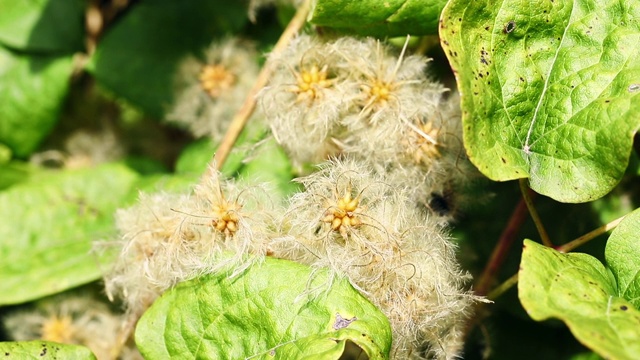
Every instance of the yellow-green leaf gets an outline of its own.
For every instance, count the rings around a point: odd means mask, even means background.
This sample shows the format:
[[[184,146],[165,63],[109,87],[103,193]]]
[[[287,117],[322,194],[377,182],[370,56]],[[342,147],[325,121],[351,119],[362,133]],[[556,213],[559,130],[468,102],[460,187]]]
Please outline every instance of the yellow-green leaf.
[[[628,215],[610,237],[606,250],[607,268],[595,258],[587,254],[573,253],[564,254],[526,239],[519,274],[518,292],[520,300],[524,308],[533,319],[539,321],[551,318],[557,318],[564,321],[578,340],[604,357],[614,359],[636,359],[640,351],[640,311],[638,307],[640,283],[639,271],[640,255],[640,247],[638,243],[638,229],[640,225],[640,209]]]
[[[185,359],[254,359],[263,358],[286,359],[340,359],[351,343],[366,353],[369,359],[388,359],[391,341],[391,332],[388,320],[381,312],[351,286],[346,279],[335,279],[327,290],[329,275],[327,271],[314,271],[310,267],[289,261],[269,258],[265,262],[257,264],[235,278],[228,278],[226,274],[204,276],[181,284],[158,299],[139,321],[135,334],[136,342],[142,354],[148,359],[180,358]]]
[[[510,0],[504,2],[451,0],[443,11],[440,28],[441,42],[458,80],[463,114],[465,148],[473,163],[489,178],[500,181],[529,177],[531,189],[563,202],[587,202],[603,196],[619,182],[627,165],[634,135],[640,123],[640,2],[633,0],[612,1],[600,0],[553,1],[539,0],[525,2]]]

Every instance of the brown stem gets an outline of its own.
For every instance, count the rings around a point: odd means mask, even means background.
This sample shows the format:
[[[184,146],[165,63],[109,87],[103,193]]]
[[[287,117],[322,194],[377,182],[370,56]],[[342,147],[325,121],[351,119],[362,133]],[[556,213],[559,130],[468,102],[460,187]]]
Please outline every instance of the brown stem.
[[[554,247],[544,227],[537,211],[534,206],[530,190],[526,182],[526,179],[520,179],[519,182],[520,187],[523,198],[526,203],[527,207],[536,227],[541,238],[542,244],[548,247]]]
[[[117,341],[114,347],[110,351],[110,359],[116,359],[120,358],[120,356],[127,343],[132,336],[135,329],[136,324],[140,317],[140,315],[133,316],[129,314],[122,325],[120,333],[118,334]]]
[[[497,272],[504,261],[508,252],[514,241],[518,231],[526,219],[527,207],[524,199],[522,198],[514,210],[508,223],[504,229],[480,278],[475,287],[475,293],[481,296],[486,295],[493,282]]]
[[[220,170],[226,160],[239,136],[256,106],[256,97],[259,91],[266,85],[274,70],[275,66],[273,62],[267,59],[253,86],[249,92],[242,106],[235,115],[215,155],[210,164],[209,171],[204,174],[203,181],[211,176],[211,172],[215,169]],[[298,9],[295,15],[289,23],[272,50],[272,54],[277,54],[282,52],[305,23],[310,9],[310,2],[306,0]]]

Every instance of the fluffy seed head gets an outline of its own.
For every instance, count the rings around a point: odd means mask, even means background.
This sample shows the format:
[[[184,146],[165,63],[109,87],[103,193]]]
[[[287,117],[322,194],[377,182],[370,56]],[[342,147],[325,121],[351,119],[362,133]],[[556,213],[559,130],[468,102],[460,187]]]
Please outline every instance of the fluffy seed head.
[[[266,190],[260,186],[242,185],[221,178],[221,173],[213,171],[210,178],[195,188],[192,194],[177,195],[167,194],[141,195],[139,203],[131,208],[119,210],[116,216],[117,227],[122,237],[114,246],[120,246],[120,255],[110,272],[105,275],[106,290],[110,297],[119,297],[124,299],[128,312],[139,315],[163,292],[177,283],[204,274],[231,270],[233,276],[241,272],[253,262],[262,259],[268,250],[269,225],[272,221],[272,202]]]
[[[180,65],[175,81],[176,94],[174,103],[168,111],[167,120],[174,123],[185,126],[197,137],[208,136],[216,140],[221,139],[231,119],[242,104],[258,73],[258,67],[255,61],[257,56],[251,43],[235,38],[229,38],[221,41],[212,43],[206,51],[203,58],[192,56],[185,58]]]
[[[428,80],[425,73],[425,66],[429,59],[417,55],[405,56],[406,46],[398,56],[390,48],[379,41],[369,38],[363,40],[347,39],[338,44],[342,48],[356,41],[361,44],[350,46],[354,48],[367,48],[356,54],[346,49],[342,50],[344,61],[353,65],[350,78],[357,83],[360,90],[356,103],[352,110],[352,115],[355,119],[346,120],[356,129],[380,122],[396,122],[399,126],[399,121],[422,111],[430,106],[431,98],[436,98],[438,93],[442,91],[442,87],[438,84]],[[425,100],[424,95],[430,95]]]
[[[417,349],[432,348],[436,358],[450,358],[459,351],[461,330],[468,311],[474,299],[465,286],[470,277],[458,267],[455,258],[455,247],[448,238],[445,230],[437,221],[418,209],[406,190],[396,186],[371,166],[351,159],[342,159],[325,163],[318,172],[299,180],[305,187],[305,191],[293,197],[281,228],[284,234],[273,242],[274,256],[287,258],[317,267],[329,267],[337,277],[345,277],[383,311],[390,320],[394,334],[393,351],[397,359],[412,358],[420,353]]]
[[[272,54],[269,60],[275,64],[276,70],[268,86],[259,93],[261,108],[270,125],[273,134],[277,141],[285,148],[296,165],[320,161],[333,154],[337,153],[338,149],[332,139],[340,128],[340,120],[350,104],[350,99],[356,95],[353,82],[347,81],[347,73],[341,71],[340,57],[331,43],[327,43],[308,35],[300,35],[280,54]]]

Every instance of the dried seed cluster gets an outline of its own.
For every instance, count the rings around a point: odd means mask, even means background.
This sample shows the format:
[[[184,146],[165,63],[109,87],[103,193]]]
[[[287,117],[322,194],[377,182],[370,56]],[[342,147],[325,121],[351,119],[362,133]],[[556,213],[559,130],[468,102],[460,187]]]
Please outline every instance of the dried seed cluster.
[[[131,208],[118,211],[116,216],[117,226],[122,235],[122,240],[115,245],[121,247],[120,257],[105,278],[107,293],[111,298],[116,297],[123,298],[130,313],[140,314],[163,292],[177,283],[204,273],[222,271],[240,272],[253,262],[259,260],[267,251],[268,228],[265,224],[270,223],[271,212],[268,191],[260,186],[238,185],[234,182],[222,180],[219,173],[214,173],[207,183],[197,186],[192,194],[178,195],[167,194],[141,195],[139,203]]]
[[[130,314],[140,315],[160,294],[177,283],[206,273],[224,272],[233,277],[266,256],[273,256],[331,270],[335,277],[344,277],[379,307],[391,321],[394,334],[393,359],[453,358],[459,354],[464,323],[473,302],[478,300],[468,288],[469,275],[457,266],[454,243],[448,237],[447,226],[452,217],[449,204],[441,204],[468,178],[460,138],[458,96],[444,97],[445,88],[429,80],[425,74],[426,58],[406,54],[406,47],[398,54],[378,40],[343,37],[331,42],[301,34],[283,54],[270,56],[279,67],[268,86],[259,93],[261,113],[268,119],[273,136],[286,149],[295,164],[322,163],[317,171],[297,180],[305,188],[283,205],[272,199],[263,186],[244,186],[217,173],[187,195],[164,194],[142,195],[138,204],[117,213],[120,255],[112,269],[104,276],[108,295],[123,299]],[[206,114],[207,119],[226,118],[234,103],[226,97],[244,82],[248,63],[237,55],[237,41],[214,48],[209,65],[200,65],[185,99],[199,102],[197,115]],[[210,124],[205,132],[215,133]],[[182,108],[176,114],[190,114]]]
[[[234,114],[240,107],[258,72],[258,67],[255,61],[256,54],[252,44],[236,38],[231,38],[212,43],[205,53],[203,58],[191,56],[184,59],[181,64],[175,82],[176,99],[171,107],[167,111],[167,121],[184,126],[197,137],[207,136],[215,140],[221,139]]]
[[[464,187],[472,169],[465,160],[462,144],[458,98],[455,94],[445,97],[446,89],[428,78],[426,74],[427,57],[407,55],[406,47],[398,54],[378,40],[344,37],[328,42],[309,35],[300,35],[284,53],[270,57],[279,67],[270,84],[260,94],[261,107],[275,138],[287,151],[293,161],[300,166],[306,163],[317,163],[334,156],[348,155],[369,163],[410,191],[415,199],[429,199],[432,193],[441,194],[449,187]],[[443,224],[453,219],[451,215],[441,215]]]
[[[360,199],[356,198],[352,198],[351,189],[349,188],[345,190],[344,196],[340,198],[335,194],[334,204],[329,205],[321,222],[329,223],[332,230],[340,233],[344,239],[348,237],[348,232],[354,227],[361,225],[362,221],[358,215],[363,210],[359,206]]]
[[[393,356],[398,359],[419,358],[426,355],[438,358],[450,358],[457,354],[462,344],[461,335],[469,308],[476,299],[466,286],[471,277],[460,269],[455,260],[455,247],[448,237],[446,231],[436,218],[427,215],[416,206],[406,188],[399,187],[366,164],[354,159],[345,159],[326,162],[319,171],[299,180],[306,190],[294,195],[280,226],[281,237],[273,240],[271,246],[273,256],[290,259],[317,267],[329,267],[337,277],[345,277],[387,315],[391,322],[394,335]]]
[[[236,81],[236,75],[229,70],[222,64],[208,64],[203,67],[199,77],[201,88],[214,99],[219,97],[226,91],[232,88]]]

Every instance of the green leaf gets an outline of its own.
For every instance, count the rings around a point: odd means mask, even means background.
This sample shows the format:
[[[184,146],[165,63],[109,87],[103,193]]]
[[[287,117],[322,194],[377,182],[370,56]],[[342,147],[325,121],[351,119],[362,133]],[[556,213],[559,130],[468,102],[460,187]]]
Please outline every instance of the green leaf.
[[[132,202],[138,200],[140,196],[140,192],[153,193],[161,192],[176,193],[187,193],[191,191],[193,187],[198,181],[198,176],[190,174],[154,174],[142,177],[133,184],[128,199],[130,199]]]
[[[181,174],[202,174],[206,171],[208,163],[210,162],[214,155],[218,145],[208,138],[202,138],[186,146],[180,155],[176,162],[175,169],[176,173]]]
[[[61,359],[88,360],[95,360],[96,358],[92,352],[87,347],[76,345],[62,344],[53,342],[43,341],[22,341],[20,342],[0,342],[0,356],[3,355],[7,359],[19,359],[23,360],[34,359],[50,360]]]
[[[157,0],[152,2],[138,2],[132,5],[125,15],[106,33],[98,45],[89,68],[100,83],[118,95],[142,108],[145,112],[156,117],[161,117],[172,102],[176,75],[181,59],[190,54],[198,54],[208,45],[216,35],[239,30],[246,21],[246,9],[241,1],[227,1],[193,0],[189,1]]]
[[[12,48],[34,52],[46,52],[69,53],[83,50],[84,26],[84,14],[87,3],[82,0],[30,0],[26,1],[0,0],[0,43]]]
[[[175,171],[179,174],[203,175],[206,170],[208,165],[214,157],[218,145],[208,138],[203,138],[190,144],[185,148],[176,162]],[[223,165],[222,172],[226,177],[234,177],[242,166],[242,162],[247,153],[239,148],[243,145],[248,145],[246,138],[243,132],[237,142],[236,145]]]
[[[636,359],[640,351],[640,312],[628,298],[621,297],[615,280],[608,269],[592,256],[578,253],[563,254],[529,240],[525,240],[519,276],[518,292],[521,303],[531,317],[538,321],[550,318],[558,318],[565,322],[575,337],[581,342],[606,358],[619,359]],[[628,258],[640,261],[640,252],[625,254]]]
[[[589,353],[581,353],[573,356],[568,360],[600,360],[603,358],[598,355],[598,354],[591,352],[587,352]]]
[[[446,0],[362,0],[358,1],[346,0],[317,0],[309,21],[314,24],[334,28],[341,31],[350,32],[362,35],[383,36],[427,35],[436,34],[438,29],[438,20],[441,12],[447,2]]]
[[[0,102],[0,142],[8,146],[17,157],[26,157],[34,150],[55,124],[69,88],[69,80],[72,70],[72,57],[34,56],[17,55],[0,47]]]
[[[640,240],[640,209],[628,215],[624,219],[613,232],[607,243],[605,251],[605,259],[617,282],[618,293],[615,295],[626,299],[632,303],[636,309],[640,309]]]
[[[34,169],[30,164],[14,161],[6,164],[0,164],[0,190],[4,190],[4,189],[24,181],[28,179]]]
[[[533,190],[563,202],[580,202],[591,201],[604,195],[616,185],[624,173],[631,149],[633,135],[640,124],[640,26],[640,2],[633,0],[613,2],[604,0],[552,1],[537,0],[532,2],[508,1],[500,2],[451,0],[443,11],[440,29],[441,42],[456,75],[462,103],[465,145],[472,162],[489,178],[500,181],[528,177]]]
[[[290,160],[282,148],[277,143],[273,137],[265,141],[255,150],[256,155],[250,159],[240,171],[240,177],[254,181],[265,182],[275,186],[279,198],[283,200],[301,189],[300,184],[293,182],[294,174]]]
[[[258,358],[295,359],[338,359],[350,341],[366,352],[369,359],[386,359],[390,350],[391,332],[389,323],[385,316],[360,294],[344,279],[334,280],[329,290],[307,294],[308,289],[324,289],[330,279],[327,270],[314,271],[309,267],[289,261],[269,258],[262,263],[256,264],[237,277],[231,279],[224,275],[208,275],[181,284],[158,299],[139,321],[135,336],[138,347],[145,358],[154,359],[177,357],[184,359],[235,359]]]
[[[131,186],[137,178],[136,174],[125,166],[116,164],[107,164],[96,168],[62,171],[43,171],[32,174],[29,180],[15,185],[0,193],[0,258],[4,259],[0,264],[0,305],[22,303],[93,281],[102,276],[96,254],[91,253],[92,241],[109,237],[114,229],[113,214],[129,195]]]
[[[10,161],[12,157],[12,153],[11,149],[1,143],[0,144],[0,165],[5,165]]]

